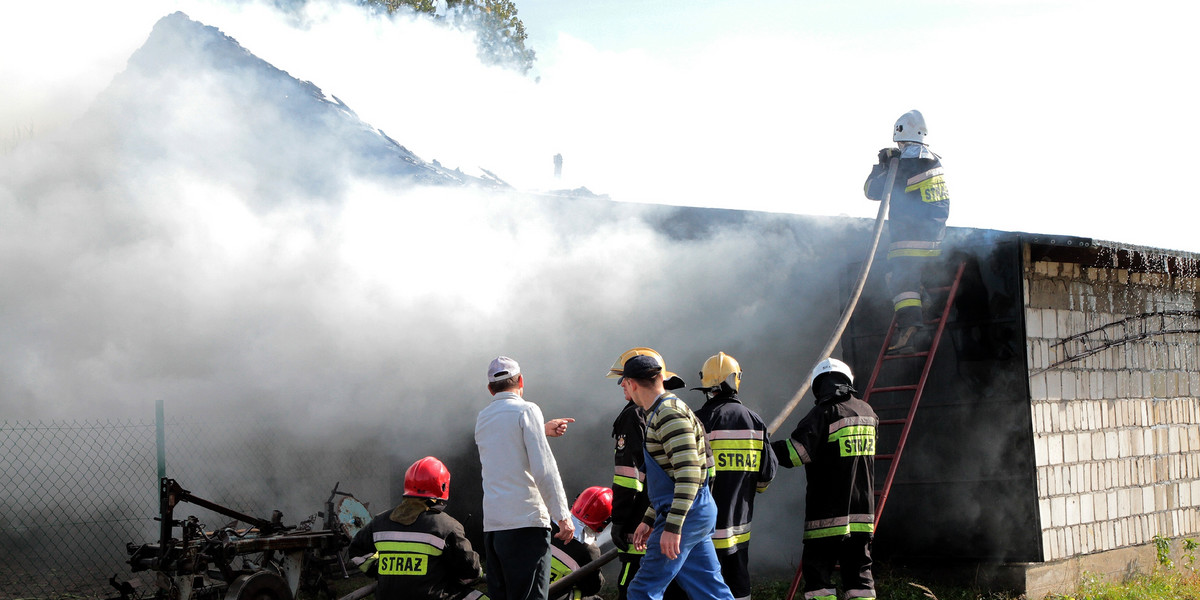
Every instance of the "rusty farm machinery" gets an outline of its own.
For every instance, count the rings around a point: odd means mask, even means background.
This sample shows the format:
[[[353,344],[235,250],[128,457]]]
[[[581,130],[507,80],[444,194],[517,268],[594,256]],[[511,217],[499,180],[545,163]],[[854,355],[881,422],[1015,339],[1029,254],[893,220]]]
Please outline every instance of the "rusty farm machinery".
[[[142,544],[127,544],[132,572],[152,571],[155,575],[153,588],[140,593],[130,581],[118,582],[114,576],[109,582],[120,592],[112,600],[293,600],[301,589],[334,598],[329,581],[349,577],[343,551],[355,533],[369,522],[371,517],[365,505],[335,485],[321,512],[291,528],[282,524],[282,514],[275,510],[270,519],[253,517],[196,496],[173,479],[161,477],[160,485],[160,535],[158,541]],[[228,525],[208,530],[194,515],[178,520],[175,515],[178,503],[186,502],[235,520]]]

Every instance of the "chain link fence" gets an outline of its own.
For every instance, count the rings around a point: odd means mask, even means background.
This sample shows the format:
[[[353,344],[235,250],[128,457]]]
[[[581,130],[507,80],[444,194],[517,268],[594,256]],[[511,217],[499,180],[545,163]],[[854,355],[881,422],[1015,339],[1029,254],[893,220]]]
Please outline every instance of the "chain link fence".
[[[157,424],[152,420],[133,421],[0,422],[0,599],[101,598],[116,595],[107,580],[115,575],[118,581],[137,579],[128,566],[127,542],[139,545],[157,540],[159,503]],[[168,420],[164,424],[166,475],[197,496],[246,514],[269,518],[272,510],[283,511],[285,525],[295,525],[317,513],[335,485],[366,503],[388,503],[390,461],[385,457],[333,450],[320,440],[263,424]],[[209,527],[220,527],[232,519],[183,503],[175,509],[175,519],[193,515]],[[135,583],[147,586],[149,578]]]

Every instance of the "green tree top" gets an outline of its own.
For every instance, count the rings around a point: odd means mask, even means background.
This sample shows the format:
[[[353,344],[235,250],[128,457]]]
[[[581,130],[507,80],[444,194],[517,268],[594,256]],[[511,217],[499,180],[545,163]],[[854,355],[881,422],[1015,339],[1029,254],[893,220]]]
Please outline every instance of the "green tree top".
[[[487,63],[513,67],[526,74],[535,61],[535,52],[525,46],[527,35],[524,25],[517,15],[517,8],[511,0],[435,0],[362,0],[366,4],[384,7],[390,15],[404,6],[415,12],[432,15],[436,19],[452,26],[463,28],[474,28],[478,33],[479,58]],[[445,7],[444,15],[438,13],[439,4]]]

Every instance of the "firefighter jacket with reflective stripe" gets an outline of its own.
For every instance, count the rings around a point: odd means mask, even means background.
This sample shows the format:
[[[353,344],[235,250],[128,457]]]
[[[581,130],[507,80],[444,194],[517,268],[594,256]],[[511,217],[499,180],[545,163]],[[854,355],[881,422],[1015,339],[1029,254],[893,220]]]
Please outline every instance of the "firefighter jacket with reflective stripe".
[[[381,600],[438,600],[460,595],[462,582],[478,579],[482,574],[479,557],[465,536],[463,527],[457,520],[443,512],[445,505],[438,504],[417,516],[411,523],[406,525],[392,520],[392,511],[381,513],[355,535],[348,552],[352,562],[361,568],[369,567],[369,572],[377,574],[378,585],[375,596]]]
[[[765,425],[759,416],[741,403],[736,392],[724,388],[703,405],[695,414],[706,428],[715,463],[715,475],[710,484],[711,492],[717,507],[717,520],[713,543],[718,553],[733,553],[750,541],[754,494],[764,492],[776,474],[778,463],[770,444]]]
[[[645,476],[643,446],[645,425],[644,414],[635,403],[629,401],[614,422],[612,435],[615,440],[612,512],[612,536],[615,544],[621,552],[644,554],[626,543],[625,536],[635,531],[649,505],[645,487]]]
[[[599,558],[601,553],[598,547],[594,544],[586,544],[574,538],[568,542],[563,542],[557,538],[552,537],[551,583]],[[584,597],[598,594],[604,582],[602,572],[598,569],[591,574],[578,581],[571,591],[571,599],[578,600]],[[558,530],[557,523],[551,528],[555,534]]]
[[[892,241],[940,241],[944,236],[946,220],[948,216],[950,199],[939,157],[924,144],[908,144],[901,150],[898,169],[889,202],[889,233]],[[868,198],[879,201],[883,199],[888,170],[888,162],[881,160],[872,170],[864,186],[864,192]]]
[[[788,439],[774,442],[772,446],[781,464],[786,467],[805,466],[807,479],[804,539],[840,536],[853,532],[874,533],[874,488],[873,484],[875,448],[878,419],[872,408],[861,400],[846,393],[818,400],[817,404],[799,423]]]

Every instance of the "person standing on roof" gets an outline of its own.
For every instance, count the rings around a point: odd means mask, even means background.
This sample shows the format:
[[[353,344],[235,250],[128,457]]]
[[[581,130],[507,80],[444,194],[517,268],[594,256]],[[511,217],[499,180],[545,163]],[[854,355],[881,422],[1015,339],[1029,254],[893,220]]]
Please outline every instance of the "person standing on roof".
[[[720,351],[705,361],[700,372],[701,387],[693,388],[704,392],[707,401],[695,414],[705,427],[714,457],[716,474],[711,483],[711,492],[717,508],[717,519],[713,542],[720,563],[724,580],[736,600],[748,600],[751,595],[748,554],[755,495],[765,491],[776,474],[778,461],[771,448],[766,426],[759,415],[741,403],[738,394],[742,373],[738,360]]]
[[[509,357],[499,356],[492,360],[488,368],[488,390],[493,396],[491,403],[478,414],[475,435],[482,467],[485,554],[488,593],[492,600],[546,600],[549,586],[551,555],[551,522],[558,522],[558,539],[570,540],[574,533],[574,527],[554,456],[547,442],[546,433],[550,428],[537,405],[523,398],[525,380],[518,363]]]
[[[663,368],[664,390],[682,389],[686,384],[677,375],[667,370],[660,354],[651,348],[637,347],[622,353],[607,372],[606,377],[618,380],[626,403],[613,424],[612,435],[615,441],[611,536],[622,566],[617,582],[618,600],[627,600],[628,586],[636,575],[645,552],[636,548],[631,540],[650,503],[645,490],[644,440],[646,424],[644,414],[628,393],[620,379],[623,366],[628,359],[639,355],[652,357]],[[673,580],[664,595],[664,600],[687,600],[687,596]]]
[[[890,240],[887,258],[889,266],[888,287],[893,299],[897,331],[888,349],[888,353],[908,353],[916,350],[918,334],[924,317],[921,275],[924,268],[941,254],[941,244],[949,211],[950,199],[939,156],[931,151],[926,144],[927,129],[922,113],[913,109],[900,117],[894,126],[893,139],[899,147],[879,150],[878,159],[864,185],[864,192],[869,199],[879,201],[884,199],[890,160],[898,157],[898,168],[891,192],[888,215]]]
[[[380,600],[487,600],[486,596],[470,586],[482,576],[479,557],[465,536],[463,526],[454,518],[444,513],[449,496],[450,473],[441,461],[433,457],[425,457],[413,463],[405,474],[403,501],[393,509],[380,514],[356,534],[348,549],[351,562],[379,581],[374,596]]]
[[[787,439],[773,442],[771,446],[783,467],[804,466],[807,480],[805,499],[805,526],[802,559],[803,590],[805,600],[837,600],[832,578],[834,567],[840,562],[846,600],[875,600],[870,549],[874,531],[874,460],[878,418],[870,405],[856,397],[852,370],[842,361],[830,358],[818,363],[811,375],[811,387],[817,402]]]
[[[620,373],[622,385],[636,404],[646,412],[645,458],[646,484],[650,506],[633,536],[634,547],[646,550],[640,569],[629,586],[628,597],[632,600],[659,600],[673,578],[679,583],[691,600],[732,600],[732,596],[720,573],[720,567],[710,538],[715,529],[716,509],[707,485],[712,457],[703,426],[685,403],[663,387],[663,370],[658,361],[649,356],[634,356],[625,362]]]

